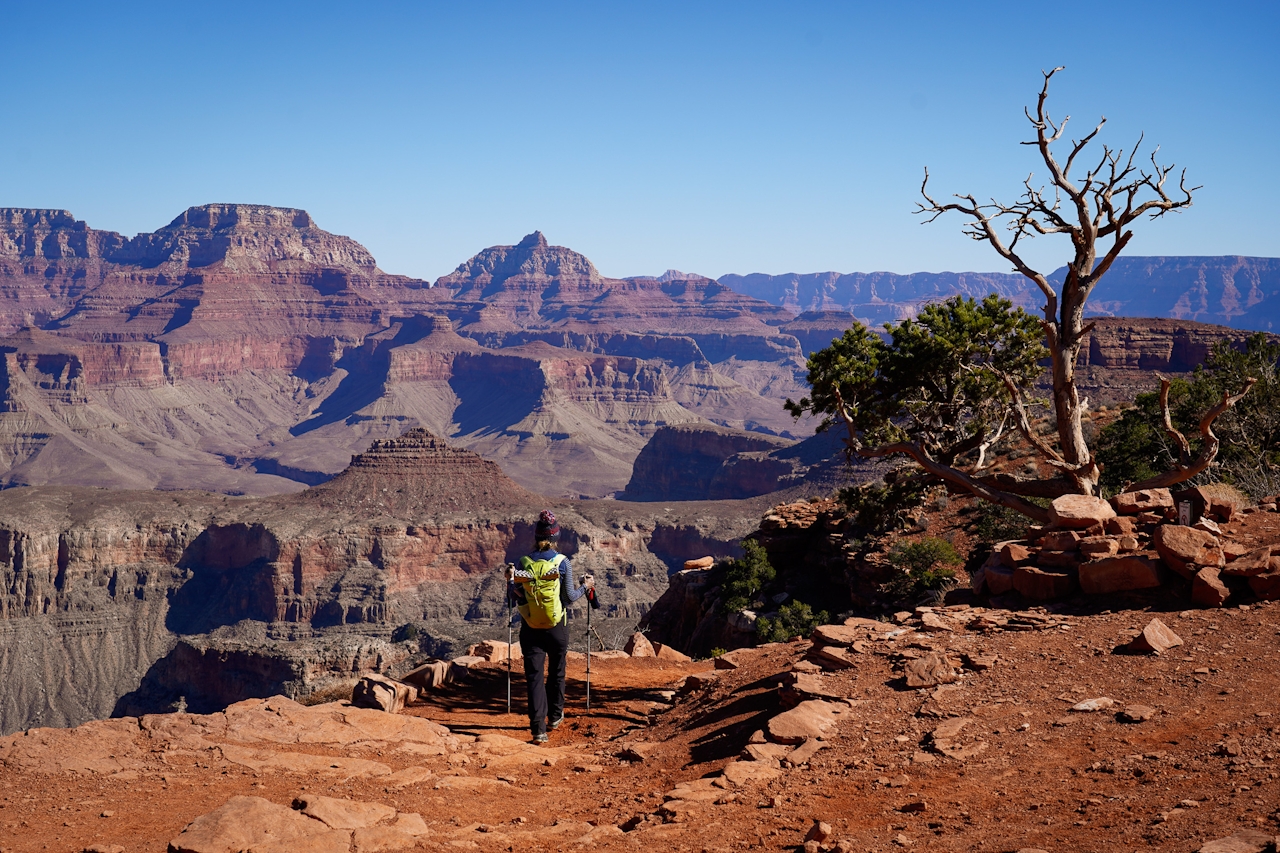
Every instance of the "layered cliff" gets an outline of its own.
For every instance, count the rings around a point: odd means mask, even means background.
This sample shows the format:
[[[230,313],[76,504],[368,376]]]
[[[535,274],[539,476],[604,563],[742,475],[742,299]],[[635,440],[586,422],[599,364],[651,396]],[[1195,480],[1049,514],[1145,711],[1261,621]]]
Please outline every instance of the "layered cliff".
[[[418,429],[396,440],[377,442],[340,476],[302,495],[240,500],[193,492],[116,492],[79,488],[11,489],[0,493],[0,676],[0,732],[36,724],[65,725],[111,714],[164,710],[182,701],[195,710],[283,691],[300,698],[358,673],[419,654],[448,652],[482,637],[505,635],[504,582],[498,568],[532,549],[537,512],[553,506],[563,529],[561,547],[579,571],[596,574],[602,605],[595,627],[606,637],[626,635],[666,587],[667,571],[693,556],[731,554],[760,511],[758,504],[692,504],[661,508],[615,502],[560,502],[525,491],[491,462]]]

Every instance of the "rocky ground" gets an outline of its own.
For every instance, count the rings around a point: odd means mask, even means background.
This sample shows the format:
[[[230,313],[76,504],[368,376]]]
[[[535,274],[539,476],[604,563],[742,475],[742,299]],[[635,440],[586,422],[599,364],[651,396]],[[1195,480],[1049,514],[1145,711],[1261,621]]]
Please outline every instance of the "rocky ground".
[[[1280,604],[1255,600],[1225,609],[1194,609],[1170,587],[1018,610],[959,604],[823,628],[812,638],[731,653],[716,664],[629,657],[592,661],[592,713],[584,711],[584,662],[571,662],[568,719],[544,749],[528,746],[517,679],[516,714],[505,714],[505,670],[500,663],[473,666],[468,680],[434,691],[396,716],[335,703],[307,708],[284,699],[252,700],[209,716],[175,714],[97,722],[69,730],[39,729],[0,740],[0,850],[253,850],[796,849],[813,833],[812,847],[852,850],[1262,850],[1280,830],[1280,732],[1274,700],[1280,677],[1270,664],[1280,632]],[[1129,653],[1125,646],[1156,618],[1182,641],[1158,654]],[[1237,522],[1239,539],[1269,536],[1274,513],[1257,513]],[[1232,848],[1204,847],[1211,841],[1249,831],[1254,840]]]

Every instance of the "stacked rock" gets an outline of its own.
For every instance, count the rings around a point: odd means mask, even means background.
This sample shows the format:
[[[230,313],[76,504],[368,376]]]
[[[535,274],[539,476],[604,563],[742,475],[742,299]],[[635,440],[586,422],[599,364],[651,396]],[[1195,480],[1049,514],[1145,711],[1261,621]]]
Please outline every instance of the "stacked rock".
[[[1078,592],[1095,595],[1156,588],[1179,577],[1191,582],[1192,601],[1202,606],[1221,606],[1231,594],[1230,578],[1240,578],[1259,598],[1280,599],[1280,543],[1250,551],[1226,538],[1218,524],[1230,521],[1237,512],[1234,504],[1220,500],[1208,491],[1197,487],[1175,495],[1165,488],[1122,493],[1109,500],[1071,494],[1052,501],[1049,526],[1033,529],[1028,539],[1000,543],[985,564],[972,576],[973,591],[997,596],[1014,590],[1030,600],[1043,601],[1066,598]],[[1179,525],[1178,503],[1189,503],[1191,525]],[[1270,499],[1248,512],[1276,505]]]

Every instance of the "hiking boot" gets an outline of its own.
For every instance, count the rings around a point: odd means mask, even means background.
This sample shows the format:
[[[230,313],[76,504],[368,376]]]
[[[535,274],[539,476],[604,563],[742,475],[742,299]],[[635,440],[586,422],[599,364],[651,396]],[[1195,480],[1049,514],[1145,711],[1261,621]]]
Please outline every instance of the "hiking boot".
[[[549,740],[549,734],[543,732],[533,734],[532,743],[537,744],[546,744]]]
[[[564,721],[564,716],[562,714],[548,721],[548,726],[550,730],[556,730]]]

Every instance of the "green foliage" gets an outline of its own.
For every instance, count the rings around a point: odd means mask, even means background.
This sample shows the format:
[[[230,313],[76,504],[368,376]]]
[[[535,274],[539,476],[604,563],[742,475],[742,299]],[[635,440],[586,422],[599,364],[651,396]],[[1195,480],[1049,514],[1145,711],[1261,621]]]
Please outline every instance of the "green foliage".
[[[956,577],[952,567],[961,564],[960,555],[949,541],[936,538],[927,538],[914,542],[900,542],[890,551],[889,560],[899,574],[886,585],[886,591],[899,596],[916,596],[940,589]]]
[[[728,613],[737,612],[751,607],[765,587],[775,579],[776,573],[769,561],[764,548],[755,540],[747,540],[743,542],[744,555],[729,564],[722,587],[723,610]]]
[[[837,496],[853,518],[856,526],[869,536],[879,536],[896,528],[906,513],[922,505],[925,495],[925,487],[917,478],[899,477],[889,483],[873,482],[841,489]]]
[[[776,642],[784,642],[796,636],[808,637],[817,626],[827,623],[829,613],[822,611],[815,614],[810,606],[802,602],[793,600],[779,609],[776,618],[759,617],[755,624],[758,641],[763,643]]]
[[[392,633],[392,642],[400,642],[417,640],[420,634],[420,629],[412,623],[408,623],[395,628]]]
[[[937,461],[953,466],[970,456],[1006,416],[1010,400],[1002,378],[1007,375],[1026,397],[1041,369],[1039,363],[1048,353],[1040,342],[1043,335],[1039,320],[993,294],[980,301],[959,296],[923,307],[917,319],[886,325],[887,342],[857,322],[842,337],[808,359],[808,377],[812,395],[795,402],[788,400],[785,407],[797,418],[810,413],[824,416],[819,429],[828,428],[837,423],[851,430],[854,449],[904,440],[915,441]]]
[[[1265,335],[1255,334],[1240,349],[1225,340],[1214,347],[1205,364],[1188,380],[1173,380],[1169,393],[1170,414],[1175,427],[1187,438],[1193,455],[1200,449],[1199,422],[1203,415],[1221,400],[1224,393],[1238,393],[1249,377],[1259,380],[1246,396],[1214,422],[1213,429],[1222,442],[1215,465],[1197,479],[1226,481],[1256,498],[1280,491],[1280,344],[1269,343]],[[1164,430],[1157,392],[1137,396],[1134,407],[1101,431],[1095,450],[1102,468],[1101,485],[1111,494],[1131,483],[1140,482],[1172,468],[1177,460],[1177,449]]]
[[[715,658],[719,657],[727,653],[726,649],[720,647],[716,647],[710,650],[710,657]]]
[[[971,529],[977,544],[989,549],[997,543],[1022,538],[1026,535],[1028,518],[1015,510],[993,504],[982,502],[977,505],[977,516],[974,520]]]

